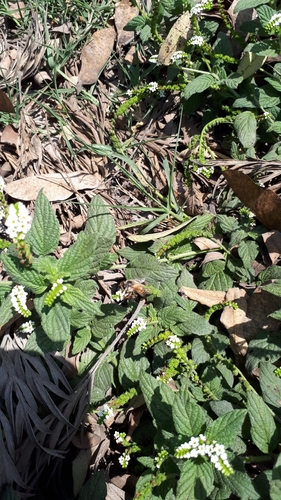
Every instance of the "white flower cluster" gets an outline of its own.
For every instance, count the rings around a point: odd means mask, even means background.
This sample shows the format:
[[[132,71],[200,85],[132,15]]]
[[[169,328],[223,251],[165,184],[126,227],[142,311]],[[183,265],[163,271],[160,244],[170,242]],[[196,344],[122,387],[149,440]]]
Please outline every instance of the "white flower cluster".
[[[158,61],[158,54],[156,54],[152,55],[149,59],[149,62],[152,63],[156,64]]]
[[[63,283],[63,278],[60,278],[56,281],[58,282],[53,283],[53,284],[51,288],[51,290],[54,290],[58,285],[62,285]],[[56,298],[60,295],[65,291],[67,290],[67,286],[65,285],[63,285],[63,287],[59,289],[55,297]]]
[[[191,8],[190,13],[192,15],[197,15],[201,13],[206,7],[208,7],[210,8],[212,4],[212,0],[201,0],[201,1],[197,3],[194,7]]]
[[[115,431],[114,434],[114,438],[116,442],[116,443],[120,444],[124,441],[123,440],[126,436],[126,434],[125,433],[121,433],[117,431]]]
[[[176,348],[181,347],[182,343],[181,339],[176,335],[171,335],[171,336],[167,338],[165,342],[167,346],[169,346],[173,351]]]
[[[27,209],[23,203],[19,202],[18,203],[9,205],[9,211],[8,216],[5,223],[7,228],[7,233],[10,238],[13,239],[17,237],[23,239],[25,234],[27,233],[31,226],[31,217]]]
[[[132,324],[131,328],[134,329],[135,333],[139,332],[145,329],[146,327],[146,320],[144,318],[140,317],[136,319],[135,319]],[[136,328],[138,329],[135,329]]]
[[[130,460],[130,455],[128,453],[124,452],[124,454],[120,456],[118,460],[122,467],[122,468],[126,468]]]
[[[277,26],[279,26],[281,23],[281,13],[277,13],[272,16],[267,25],[267,26],[271,28]]]
[[[128,89],[126,93],[129,97],[131,97],[133,93],[134,92],[130,89]]]
[[[158,83],[156,82],[150,82],[148,85],[148,90],[152,91],[150,92],[154,92],[156,91],[158,87]]]
[[[32,313],[28,310],[26,300],[28,295],[23,286],[19,285],[17,285],[11,290],[10,295],[11,301],[13,306],[16,311],[20,313],[26,317],[30,315]]]
[[[20,332],[26,334],[31,334],[34,330],[34,322],[30,320],[30,321],[23,323],[19,328]]]
[[[173,53],[171,57],[171,62],[174,62],[178,60],[182,60],[186,55],[185,52],[181,51],[177,51]]]
[[[176,458],[196,458],[199,456],[207,456],[214,465],[216,469],[220,470],[224,475],[228,476],[234,472],[228,461],[228,458],[225,449],[224,445],[220,444],[213,440],[210,444],[206,444],[207,438],[202,434],[200,434],[199,437],[192,437],[189,442],[184,443],[177,448],[175,454]]]
[[[113,410],[108,404],[104,404],[100,409],[98,413],[98,422],[101,423],[110,418],[114,416],[114,412]]]
[[[194,35],[190,40],[190,44],[193,45],[195,45],[202,46],[202,45],[204,42],[204,38],[202,36]]]
[[[0,192],[2,193],[5,186],[5,182],[2,176],[0,176]]]

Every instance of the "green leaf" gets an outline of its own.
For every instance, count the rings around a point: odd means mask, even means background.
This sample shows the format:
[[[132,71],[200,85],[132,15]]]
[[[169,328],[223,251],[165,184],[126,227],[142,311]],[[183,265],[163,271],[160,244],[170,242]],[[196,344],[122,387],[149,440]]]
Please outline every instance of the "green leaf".
[[[137,258],[130,262],[126,269],[126,279],[130,280],[139,278],[140,279],[146,279],[148,283],[158,288],[162,282],[169,281],[176,278],[178,275],[178,271],[168,264],[160,261],[155,257],[151,255],[142,253],[144,254],[138,256]]]
[[[257,334],[257,338],[251,341],[250,342],[247,356],[246,365],[246,369],[250,374],[254,368],[258,367],[260,361],[264,361],[265,359],[268,361],[273,362],[277,361],[280,357],[281,343],[281,338],[280,334],[271,334],[265,335],[264,331]]]
[[[201,93],[210,87],[216,81],[214,77],[209,74],[204,74],[199,76],[193,80],[185,87],[184,92],[184,97],[185,99],[189,99],[192,95],[199,93]]]
[[[215,420],[208,428],[206,434],[209,440],[214,440],[226,447],[230,447],[235,440],[240,431],[246,415],[248,411],[243,409],[241,410],[234,410],[224,414]]]
[[[259,252],[259,248],[258,244],[254,241],[242,241],[239,246],[238,249],[238,253],[245,267],[245,268],[249,268],[254,261],[257,256]]]
[[[191,352],[192,354],[192,358],[195,364],[205,363],[205,362],[209,361],[210,357],[210,355],[207,351],[205,346],[202,340],[196,337],[193,341],[192,344],[192,348]]]
[[[274,419],[269,409],[261,397],[252,391],[248,392],[248,411],[250,419],[251,425],[251,436],[255,445],[264,453],[271,452],[275,448],[278,443],[278,434],[274,420]]]
[[[150,412],[158,427],[163,427],[168,429],[166,430],[172,431],[171,426],[172,412],[172,408],[174,403],[175,393],[167,385],[160,382],[150,375],[144,372],[141,372],[139,377],[140,387],[144,397],[147,406]]]
[[[240,228],[239,223],[234,217],[218,214],[217,217],[218,222],[223,232],[231,234],[234,231]]]
[[[244,80],[248,78],[254,74],[264,63],[266,59],[266,56],[262,56],[254,53],[252,52],[245,52],[241,60],[237,69],[237,73],[242,75],[242,76]]]
[[[281,84],[278,79],[267,77],[269,78],[265,78],[265,82],[266,80],[273,88],[279,92],[281,92]]]
[[[240,500],[259,500],[260,498],[259,494],[255,490],[251,480],[249,476],[245,471],[235,470],[234,474],[229,475],[228,477],[224,475],[220,472],[217,473],[220,479],[220,483],[222,483],[228,487]]]
[[[105,500],[107,495],[107,488],[106,484],[104,471],[96,471],[86,482],[83,486],[79,493],[78,500],[93,500],[94,497],[97,500]]]
[[[176,394],[172,410],[174,424],[176,429],[178,433],[189,438],[193,436],[197,436],[200,432],[205,421],[205,417],[202,409],[197,403],[193,403],[189,401],[184,401],[180,395]]]
[[[231,56],[233,56],[232,46],[231,45],[229,36],[225,33],[221,32],[219,32],[213,45],[213,50],[215,54],[221,54]]]
[[[70,333],[70,324],[71,308],[57,301],[56,301],[50,309],[46,306],[42,309],[42,325],[46,333],[51,340],[56,342],[60,342],[64,343],[70,340],[71,336]]]
[[[96,372],[95,377],[94,386],[92,390],[91,397],[91,404],[102,400],[105,398],[107,391],[111,390],[114,383],[114,369],[112,365],[105,361],[99,367]]]
[[[241,113],[235,118],[234,123],[234,127],[236,131],[239,140],[244,148],[248,148],[255,145],[256,141],[256,134],[257,124],[255,116],[252,112],[246,111]]]
[[[61,300],[67,304],[77,309],[90,314],[94,317],[97,314],[102,315],[99,308],[97,304],[90,301],[78,288],[74,287],[67,283],[67,290],[64,291],[61,296]]]
[[[209,262],[203,265],[203,269],[202,274],[203,277],[209,277],[209,279],[200,283],[199,288],[202,289],[215,290],[226,291],[232,287],[233,281],[225,269],[225,261],[219,260],[214,260],[216,261]]]
[[[72,348],[72,354],[76,354],[80,352],[85,349],[89,342],[91,338],[91,331],[90,329],[86,327],[81,329],[76,332]]]
[[[14,315],[14,308],[13,310],[11,299],[9,294],[2,302],[1,306],[0,307],[0,327],[1,327],[7,323]]]
[[[275,41],[271,41],[263,42],[265,41],[261,41],[256,43],[251,46],[251,52],[261,57],[277,57],[279,54],[278,46]]]
[[[76,241],[64,254],[62,258],[58,262],[58,271],[64,275],[64,276],[68,275],[72,281],[85,277],[90,274],[91,270],[91,266],[94,260],[93,246],[94,242],[91,234],[87,234],[80,232]]]
[[[126,31],[137,31],[141,29],[145,26],[146,22],[146,20],[145,18],[141,16],[138,16],[133,18],[122,28]]]
[[[43,292],[47,287],[44,277],[36,272],[32,267],[28,268],[20,264],[19,258],[13,256],[2,253],[1,258],[4,265],[5,269],[14,282],[23,286],[35,293],[39,294]]]
[[[280,134],[281,132],[281,121],[277,121],[275,122],[268,127],[267,131],[270,132],[274,132],[278,134]]]
[[[0,284],[0,300],[3,300],[7,294],[9,294],[12,288],[13,284],[10,280],[10,282],[5,282],[1,281]]]
[[[281,297],[281,279],[276,279],[275,282],[267,285],[264,285],[262,288],[268,292],[279,297]]]
[[[64,346],[65,341],[54,341],[49,338],[46,334],[41,326],[38,326],[35,330],[29,337],[27,341],[25,346],[24,351],[31,355],[43,355],[47,353],[58,351],[62,350]]]
[[[211,463],[207,462],[203,462],[199,464],[195,463],[191,460],[187,460],[184,464],[181,471],[180,477],[177,484],[176,497],[177,500],[204,500],[208,498],[210,494],[214,487],[213,485],[214,479],[213,467]]]
[[[228,88],[232,89],[236,89],[238,86],[243,80],[243,76],[237,72],[232,74],[231,74],[226,78],[220,81],[221,86],[222,85],[226,85]]]
[[[26,240],[30,245],[33,253],[44,256],[53,252],[57,249],[60,233],[59,224],[48,200],[41,189],[36,199],[34,216],[30,230],[26,236]]]
[[[100,270],[100,265],[103,261],[106,255],[108,254],[115,242],[116,236],[116,231],[113,219],[108,209],[99,194],[92,199],[88,210],[87,221],[85,228],[85,234],[88,235],[88,234],[92,235],[92,253],[94,258],[91,270],[91,274],[94,274]]]
[[[281,407],[280,403],[281,399],[281,379],[274,374],[275,366],[268,362],[262,361],[260,364],[260,384],[264,401],[280,416],[281,414]]]
[[[274,14],[277,14],[276,10],[273,9],[267,5],[263,5],[257,9],[258,17],[263,27],[266,28],[270,20]],[[259,4],[255,6],[258,7]],[[265,3],[269,3],[267,2],[262,2]]]
[[[146,357],[142,355],[134,356],[133,353],[135,341],[133,338],[128,338],[124,343],[121,350],[120,357],[118,364],[118,374],[120,382],[125,390],[135,386],[139,379],[139,375],[141,370],[145,371],[149,366],[149,362]]]
[[[269,0],[241,0],[235,5],[234,9],[234,13],[237,13],[241,11],[246,9],[255,8],[261,5],[265,4],[269,2]]]
[[[33,260],[32,264],[32,268],[36,270],[36,271],[40,273],[50,275],[48,276],[52,277],[55,281],[57,277],[57,266],[58,260],[53,256],[48,255],[48,256],[43,257],[39,257]]]

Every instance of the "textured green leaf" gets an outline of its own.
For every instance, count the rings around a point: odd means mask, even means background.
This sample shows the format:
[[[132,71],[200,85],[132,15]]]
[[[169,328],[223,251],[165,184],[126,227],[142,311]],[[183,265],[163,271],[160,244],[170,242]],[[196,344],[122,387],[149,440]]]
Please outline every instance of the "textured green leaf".
[[[129,337],[124,343],[122,347],[118,364],[118,374],[120,382],[125,390],[135,386],[139,379],[139,375],[141,370],[146,370],[149,366],[149,362],[146,357],[142,355],[138,356],[134,356],[133,353],[135,340]]]
[[[88,211],[87,218],[87,222],[85,228],[85,234],[91,234],[93,238],[92,249],[94,259],[90,273],[94,274],[100,270],[100,265],[103,261],[105,257],[109,252],[115,242],[116,236],[116,231],[113,219],[108,209],[100,196],[95,196],[91,201]]]
[[[204,74],[199,76],[193,80],[189,83],[188,84],[184,90],[184,95],[185,99],[189,99],[192,95],[199,93],[201,93],[207,89],[214,83],[216,82],[216,81],[213,76],[212,76],[208,74]]]
[[[189,438],[193,436],[197,436],[200,432],[205,421],[205,417],[202,409],[197,403],[193,403],[189,401],[185,401],[179,396],[181,395],[176,394],[172,410],[174,424],[176,429],[178,433]]]
[[[142,254],[135,259],[130,262],[126,269],[126,276],[127,280],[139,278],[143,278],[147,280],[149,284],[158,287],[162,282],[169,281],[176,278],[178,275],[178,271],[174,269],[171,265],[160,261],[155,257],[151,255],[147,254]]]
[[[205,363],[205,362],[209,361],[210,357],[210,355],[207,351],[205,346],[202,340],[198,338],[195,338],[192,343],[192,348],[191,352],[192,354],[192,358],[195,364]]]
[[[12,288],[12,284],[13,285],[11,281],[9,282],[5,282],[1,281],[0,284],[0,300],[3,300],[7,294],[9,294]]]
[[[96,471],[86,482],[83,486],[79,493],[78,500],[93,500],[94,497],[97,500],[105,500],[107,495],[107,488],[106,484],[104,471]]]
[[[265,78],[265,82],[266,81],[276,90],[280,92],[281,92],[281,85],[278,79],[267,77],[269,78]],[[279,123],[281,122],[276,122]]]
[[[266,27],[273,15],[277,13],[276,10],[273,9],[267,5],[263,5],[257,9],[258,17],[263,27],[266,28]],[[258,0],[257,5],[254,7],[258,7],[260,5],[259,0]],[[268,0],[267,2],[263,2],[263,4],[268,3]]]
[[[241,11],[246,9],[255,8],[261,5],[265,4],[269,2],[269,0],[241,0],[235,5],[234,9],[234,13],[237,13]]]
[[[228,477],[219,472],[218,474],[220,478],[220,482],[224,483],[240,500],[260,500],[259,494],[255,490],[251,480],[248,474],[244,471],[235,470],[234,474],[232,474]]]
[[[226,85],[228,88],[232,89],[236,89],[238,86],[243,80],[243,76],[237,72],[237,73],[230,74],[228,77],[222,80],[221,80],[220,84]]]
[[[275,133],[280,134],[281,132],[281,121],[277,121],[270,125],[270,126],[267,131],[270,132],[277,132]]]
[[[248,393],[248,411],[250,419],[251,425],[251,436],[255,445],[259,448],[262,452],[267,453],[271,451],[275,448],[278,443],[278,434],[274,420],[274,419],[269,409],[260,396],[252,391]]]
[[[20,264],[19,259],[16,257],[12,256],[2,253],[1,258],[4,265],[5,269],[14,282],[21,285],[34,292],[39,294],[43,292],[47,287],[44,277],[31,268],[28,268]]]
[[[214,487],[213,484],[214,480],[213,467],[211,463],[205,462],[198,464],[190,460],[186,461],[182,468],[180,477],[178,481],[176,493],[176,500],[204,500],[208,498],[210,494]]]
[[[243,263],[246,268],[250,267],[252,263],[253,263],[259,252],[259,248],[258,244],[254,241],[242,241],[238,249],[238,253]]]
[[[219,32],[213,45],[213,50],[215,54],[221,54],[231,56],[233,56],[232,46],[231,45],[229,36],[225,33],[223,32]]]
[[[262,361],[260,364],[260,384],[264,401],[272,407],[273,411],[277,412],[280,417],[281,413],[281,379],[274,374],[275,366],[268,362]]]
[[[268,40],[267,42],[263,41],[258,42],[253,44],[251,47],[251,52],[256,55],[263,57],[277,57],[279,53],[278,45],[273,41]]]
[[[91,302],[78,288],[74,287],[67,283],[67,290],[63,292],[61,296],[61,300],[67,304],[73,307],[82,311],[93,315],[93,318],[96,314],[100,315],[102,314],[100,311],[99,306],[95,303]]]
[[[264,330],[259,334],[258,334],[256,339],[250,341],[247,357],[246,364],[246,368],[250,374],[252,370],[258,366],[260,362],[265,360],[272,362],[274,362],[280,358],[281,342],[281,337],[279,333],[275,334],[271,334],[265,335]]]
[[[91,338],[91,330],[88,328],[82,328],[75,333],[75,337],[73,343],[72,350],[72,354],[76,354],[80,352],[85,349],[89,342]]]
[[[32,265],[33,269],[34,269],[40,273],[49,275],[49,276],[54,278],[55,280],[57,276],[57,266],[58,260],[53,256],[47,255],[49,256],[39,257],[33,260]]]
[[[58,262],[58,270],[65,275],[69,275],[70,279],[74,281],[75,280],[85,277],[91,273],[91,268],[94,258],[93,246],[95,243],[93,236],[91,234],[87,234],[80,232],[76,241],[64,254],[62,258]]]
[[[256,141],[256,134],[257,124],[255,116],[252,112],[248,111],[244,111],[238,115],[235,119],[233,123],[239,140],[244,148],[248,148],[255,145]]]
[[[231,447],[232,443],[234,442],[237,435],[240,431],[246,415],[248,410],[233,410],[223,415],[218,418],[208,427],[206,435],[211,440],[215,440],[226,447]]]
[[[225,270],[225,261],[221,260],[214,260],[203,265],[202,276],[205,277],[209,277],[209,279],[200,283],[199,288],[201,289],[216,290],[225,291],[229,289],[233,284],[233,280]]]
[[[205,385],[206,384],[210,391],[215,395],[217,399],[221,399],[223,394],[223,389],[221,377],[219,377],[216,368],[212,365],[208,365],[204,370],[201,379]]]
[[[279,297],[281,297],[281,279],[276,279],[273,283],[263,286],[262,288],[268,292],[273,294]]]
[[[105,398],[107,392],[111,389],[114,384],[114,369],[112,365],[105,361],[99,367],[96,372],[94,386],[92,390],[91,397],[91,404],[100,401]]]
[[[122,28],[126,31],[133,31],[142,29],[145,25],[146,23],[146,19],[142,16],[138,16],[133,18],[124,26],[126,27]]]
[[[33,253],[37,255],[46,255],[55,251],[58,245],[60,233],[59,224],[48,200],[41,190],[36,199],[34,216],[31,228],[26,237],[26,241],[30,244]]]
[[[145,372],[141,372],[139,379],[141,390],[143,394],[146,404],[150,412],[157,424],[157,427],[166,426],[168,430],[172,431],[171,425],[172,413],[172,409],[174,401],[175,395],[173,391],[165,384],[164,384]]]
[[[43,355],[50,352],[59,351],[63,349],[64,345],[64,341],[54,341],[49,338],[44,331],[40,325],[35,330],[29,337],[27,341],[24,349],[28,354],[33,355]]]
[[[42,311],[42,325],[44,330],[50,339],[56,342],[65,342],[69,341],[71,337],[70,332],[70,324],[71,308],[57,301],[51,308],[45,306]]]
[[[218,222],[223,232],[231,234],[234,231],[240,228],[239,223],[234,217],[223,215],[218,214],[217,217]]]
[[[11,300],[10,295],[3,300],[1,305],[0,308],[0,327],[1,327],[7,323],[14,315],[14,309],[13,309]]]

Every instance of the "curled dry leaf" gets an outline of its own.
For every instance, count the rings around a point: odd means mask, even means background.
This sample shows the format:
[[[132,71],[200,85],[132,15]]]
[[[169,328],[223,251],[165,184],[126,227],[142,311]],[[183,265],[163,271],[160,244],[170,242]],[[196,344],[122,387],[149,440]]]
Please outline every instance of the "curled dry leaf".
[[[271,260],[272,264],[275,264],[279,258],[281,254],[281,233],[278,231],[270,231],[272,232],[263,233],[262,236],[264,242],[266,246],[269,256]]]
[[[198,302],[209,307],[217,304],[222,303],[226,300],[226,292],[222,291],[204,290],[182,286],[179,291],[185,295],[190,299]]]
[[[228,306],[223,309],[220,320],[227,330],[230,336],[230,346],[235,355],[242,356],[246,356],[248,348],[248,343],[245,337],[245,333],[244,326],[247,321],[251,321],[246,317],[247,309],[247,295],[246,291],[238,288],[233,288],[228,290],[225,300],[230,301],[234,301],[238,304],[238,309]]]
[[[225,256],[220,252],[210,252],[208,253],[207,253],[202,262],[202,264],[206,264],[215,260],[225,260]]]
[[[171,58],[173,54],[177,51],[183,50],[185,46],[187,41],[192,37],[193,32],[189,12],[187,11],[179,17],[170,30],[167,37],[161,46],[158,57],[158,63],[165,65],[169,65],[171,62]]]
[[[16,199],[26,201],[32,201],[36,199],[40,190],[43,189],[45,194],[50,201],[64,200],[68,198],[76,191],[87,189],[95,189],[101,184],[102,178],[99,173],[89,174],[85,172],[74,172],[63,175],[58,173],[56,174],[44,174],[25,178],[11,182],[5,188],[6,193],[10,196]]]
[[[81,69],[78,76],[78,85],[90,85],[96,82],[102,69],[111,55],[114,45],[116,37],[116,33],[113,26],[108,26],[110,27],[96,31],[92,36],[90,40],[83,48],[81,52]]]
[[[193,240],[193,241],[199,248],[201,250],[208,250],[213,249],[221,247],[220,246],[218,242],[215,242],[208,238],[204,237],[198,237]]]
[[[273,191],[263,188],[251,180],[250,177],[237,170],[225,170],[223,174],[228,183],[242,203],[251,210],[262,224],[270,229],[276,229],[281,232],[281,200]]]
[[[19,135],[17,130],[11,125],[9,123],[4,129],[1,135],[1,143],[4,144],[8,144],[15,147],[17,146],[18,140]]]
[[[114,20],[117,32],[117,36],[118,46],[121,47],[131,42],[134,36],[134,32],[130,31],[126,31],[123,29],[129,21],[138,15],[138,8],[133,6],[130,0],[121,0],[116,6],[115,11],[115,15]]]

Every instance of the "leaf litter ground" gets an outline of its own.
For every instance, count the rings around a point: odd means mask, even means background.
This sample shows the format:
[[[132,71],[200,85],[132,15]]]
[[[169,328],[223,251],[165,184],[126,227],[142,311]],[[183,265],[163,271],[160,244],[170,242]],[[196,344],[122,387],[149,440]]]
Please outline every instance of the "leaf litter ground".
[[[193,165],[202,166],[196,155],[196,148],[191,152],[193,137],[201,133],[200,110],[188,116],[181,113],[180,92],[172,91],[163,97],[148,95],[123,115],[114,116],[114,110],[129,98],[126,94],[130,78],[138,82],[138,74],[127,75],[128,68],[147,64],[147,56],[139,49],[132,32],[122,29],[139,11],[126,0],[118,4],[112,4],[107,26],[98,30],[91,27],[91,18],[80,20],[86,24],[79,44],[73,35],[74,26],[66,22],[61,25],[31,10],[27,2],[9,3],[8,11],[0,17],[2,51],[0,56],[1,80],[0,108],[3,113],[10,113],[13,105],[16,114],[6,114],[1,123],[0,156],[0,172],[7,184],[6,191],[11,200],[27,202],[32,212],[38,192],[43,188],[60,221],[60,240],[59,257],[76,238],[86,221],[86,206],[93,196],[100,195],[111,211],[118,231],[116,248],[126,250],[139,232],[138,227],[145,227],[157,217],[157,200],[166,203],[172,186],[176,205],[181,206],[183,215],[195,216],[207,210],[214,215],[221,212],[221,201],[227,202],[225,180],[219,167],[228,167],[225,177],[238,197],[270,231],[263,234],[262,258],[251,262],[254,277],[277,261],[281,255],[279,197],[275,194],[280,188],[280,162],[255,159],[232,160],[223,148],[218,128],[207,133],[208,148],[205,160],[215,170],[209,179],[192,169]],[[85,405],[85,382],[74,397],[68,378],[77,373],[78,356],[48,356],[41,362],[23,353],[24,339],[12,334],[16,329],[14,323],[2,329],[2,373],[12,373],[9,393],[5,391],[5,406],[10,409],[15,390],[14,382],[19,376],[23,387],[21,396],[17,395],[21,418],[30,419],[34,397],[39,405],[43,396],[48,400],[49,414],[44,418],[53,420],[54,436],[46,436],[44,426],[34,418],[30,423],[30,435],[35,434],[34,446],[24,453],[27,436],[22,436],[16,419],[14,431],[23,454],[19,478],[9,454],[4,457],[10,469],[10,480],[33,487],[41,473],[43,486],[49,471],[48,466],[49,456],[60,441],[58,456],[71,446],[62,475],[72,475],[75,494],[79,494],[90,466],[92,474],[113,460],[114,470],[107,485],[107,498],[133,498],[136,479],[131,473],[124,474],[117,461],[120,451],[109,437],[111,427],[125,429],[128,442],[144,414],[145,406],[142,397],[137,397],[129,409],[98,425],[94,415],[89,414],[83,430],[74,437],[73,428],[78,427]],[[209,307],[229,300],[238,303],[238,310],[226,306],[220,319],[230,337],[230,344],[238,366],[244,367],[248,344],[258,329],[277,330],[281,321],[268,316],[280,307],[280,297],[270,295],[255,285],[247,286],[241,279],[237,286],[208,289],[182,286],[181,292],[192,300]],[[208,250],[206,255],[194,254],[194,258],[188,260],[188,268],[198,279],[198,265],[224,260],[219,240],[217,252],[213,238],[193,241],[201,251]],[[101,272],[97,277],[99,287],[95,297],[105,304],[112,302],[112,295],[125,277],[121,270]],[[155,234],[174,229],[178,221],[168,213],[152,230],[152,242]],[[258,172],[259,178],[270,190],[251,188],[252,179],[239,177],[240,173],[254,176]],[[106,146],[111,145],[113,138],[124,147],[117,157],[107,153]],[[19,22],[26,13],[30,16],[27,31],[21,31]],[[190,157],[189,185],[184,165]],[[250,372],[260,375],[252,358]],[[71,56],[65,54],[66,40],[72,48]],[[76,421],[67,422],[76,406]],[[57,396],[56,405],[48,395],[53,391]],[[238,245],[233,244],[232,251],[238,253]],[[125,158],[135,163],[133,169]],[[1,395],[6,384],[3,377]],[[124,264],[124,257],[115,264]],[[70,14],[72,2],[67,2]],[[174,172],[171,179],[166,172]],[[237,207],[233,204],[233,215]]]

